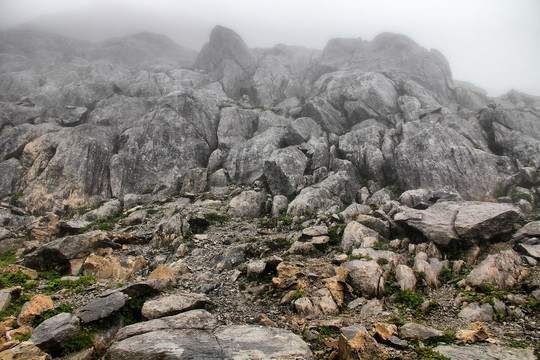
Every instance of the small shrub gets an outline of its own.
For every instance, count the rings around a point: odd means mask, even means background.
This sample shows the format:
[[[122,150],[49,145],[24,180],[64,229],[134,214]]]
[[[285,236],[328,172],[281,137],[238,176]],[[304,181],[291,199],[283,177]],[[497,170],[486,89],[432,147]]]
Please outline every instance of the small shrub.
[[[15,263],[17,259],[16,253],[16,249],[7,249],[9,250],[0,251],[0,267],[5,267],[10,264],[15,264]]]
[[[416,347],[415,350],[418,356],[418,359],[437,360],[451,360],[451,359],[447,357],[442,355],[438,352],[433,350],[433,349],[426,347]]]
[[[47,286],[47,290],[55,292],[61,289],[73,289],[79,286],[83,286],[88,285],[97,281],[97,279],[91,276],[83,276],[76,280],[75,281],[67,280],[55,279],[51,280]]]
[[[151,215],[155,214],[159,212],[159,210],[155,209],[148,209],[147,212],[147,214]]]
[[[299,289],[298,289],[291,294],[288,299],[288,302],[292,302],[304,296],[305,294],[305,289],[301,288]]]
[[[23,145],[21,146],[12,152],[9,153],[5,156],[4,161],[6,161],[12,158],[18,159],[19,161],[23,153],[25,145]]]
[[[338,224],[340,225],[333,226],[328,228],[328,232],[329,240],[328,244],[332,246],[336,246],[340,244],[342,240],[342,238],[343,232],[346,227],[346,224]]]
[[[497,189],[496,190],[493,197],[498,198],[505,196],[506,194],[503,188],[501,187]]]
[[[96,333],[90,329],[85,329],[74,335],[69,337],[64,343],[64,349],[62,353],[63,356],[66,356],[72,353],[91,348],[93,345],[93,339]]]
[[[388,260],[385,258],[379,258],[377,261],[377,262],[380,266],[384,266],[384,265],[388,264]]]
[[[417,293],[413,290],[399,290],[396,294],[396,303],[401,304],[411,309],[417,309],[422,305],[423,301],[423,296]]]
[[[524,199],[531,203],[533,202],[532,196],[529,194],[517,191],[513,191],[510,196],[514,202],[518,202],[519,200]]]
[[[379,250],[383,249],[382,248],[382,243],[380,241],[376,241],[373,246],[373,249],[378,251]]]
[[[19,192],[11,196],[10,201],[11,204],[15,204],[19,199],[20,198],[24,195],[22,192]]]
[[[0,277],[0,283],[3,288],[7,288],[17,286],[21,286],[25,284],[30,278],[30,276],[21,272],[21,271],[16,272],[18,273],[11,273],[1,274]]]
[[[444,335],[432,337],[428,339],[423,340],[424,344],[431,347],[431,346],[435,346],[441,343],[449,344],[453,344],[457,342],[457,338],[454,333],[445,330]]]
[[[9,218],[4,218],[2,222],[2,225],[5,227],[9,226],[9,225],[11,221],[11,219]]]
[[[144,190],[143,189],[142,194],[149,194],[153,193],[154,190],[152,188],[148,188]]]
[[[204,216],[207,221],[217,222],[222,223],[224,223],[230,220],[230,216],[225,214],[220,214],[216,212],[212,212],[208,213],[205,213]]]
[[[247,288],[246,284],[244,282],[240,282],[238,287],[240,291],[245,291]]]
[[[369,205],[372,211],[376,211],[379,210],[379,205],[375,204],[371,204]]]
[[[291,244],[290,241],[285,238],[281,237],[265,240],[265,243],[271,251],[276,251],[285,250],[289,248]]]
[[[494,321],[502,323],[503,322],[505,318],[505,314],[501,312],[498,312],[493,314],[493,319]]]
[[[405,323],[406,322],[402,319],[403,318],[398,316],[392,315],[388,320],[388,322],[397,326],[398,327],[400,327],[404,325]]]
[[[62,277],[62,275],[57,271],[51,270],[53,271],[50,271],[38,272],[38,278],[45,279],[56,279]]]
[[[440,274],[440,278],[441,282],[446,283],[454,279],[454,276],[452,270],[446,267],[443,267]]]
[[[339,335],[341,332],[338,327],[332,326],[330,326],[324,325],[317,328],[318,333],[325,338],[333,338]]]

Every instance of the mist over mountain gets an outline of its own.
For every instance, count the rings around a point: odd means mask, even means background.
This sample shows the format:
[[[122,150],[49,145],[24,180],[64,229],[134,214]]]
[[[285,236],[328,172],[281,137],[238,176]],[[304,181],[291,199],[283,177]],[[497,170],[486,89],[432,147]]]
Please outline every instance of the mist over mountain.
[[[358,38],[333,38],[321,49],[284,45],[251,49],[235,30],[217,25],[199,52],[160,33],[139,32],[100,41],[81,40],[35,29],[13,29],[0,31],[0,183],[1,249],[18,248],[21,260],[8,271],[55,271],[64,275],[90,275],[106,282],[81,288],[85,297],[64,290],[54,298],[74,303],[74,314],[58,314],[37,327],[33,320],[40,317],[6,302],[21,324],[29,325],[33,345],[15,344],[7,352],[64,354],[69,336],[92,329],[92,323],[110,321],[108,343],[87,345],[96,356],[103,359],[163,357],[180,360],[200,353],[212,359],[231,359],[246,353],[255,358],[363,358],[359,337],[369,344],[370,359],[402,355],[422,359],[422,350],[410,339],[443,337],[437,326],[456,334],[477,321],[490,322],[490,331],[502,340],[511,327],[527,347],[532,345],[538,332],[540,233],[537,218],[540,178],[540,98],[513,90],[495,99],[474,84],[453,79],[451,64],[439,50],[424,48],[407,36],[385,31],[369,41]],[[450,356],[476,357],[479,352],[503,354],[501,359],[512,359],[512,348],[487,344],[484,349],[433,343],[428,349]],[[23,287],[51,311],[55,306],[41,291],[49,288],[47,280],[39,278],[40,285]],[[474,326],[475,342],[486,340],[488,331],[482,323]],[[412,321],[421,306],[428,320],[426,329]],[[486,296],[482,299],[457,292],[466,286]],[[399,333],[389,321],[397,316],[406,320]],[[520,349],[518,358],[533,358],[533,349]],[[333,345],[323,336],[325,327],[332,328]]]

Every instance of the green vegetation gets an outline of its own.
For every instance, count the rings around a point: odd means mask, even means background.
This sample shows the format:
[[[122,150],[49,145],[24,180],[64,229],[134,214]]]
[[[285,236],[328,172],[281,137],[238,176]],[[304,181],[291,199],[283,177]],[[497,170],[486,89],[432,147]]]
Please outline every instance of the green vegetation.
[[[401,196],[401,192],[398,185],[392,184],[394,185],[390,185],[386,187],[395,194],[399,196],[400,194]]]
[[[22,156],[25,145],[24,144],[20,146],[15,150],[9,153],[4,157],[4,161],[6,161],[12,158],[19,160],[20,160],[21,156]]]
[[[205,219],[210,222],[215,222],[224,223],[229,221],[230,220],[230,216],[226,214],[222,214],[215,212],[210,212],[204,214]]]
[[[499,189],[498,187],[494,194],[494,197],[497,198],[505,196],[506,194],[503,188],[501,186]]]
[[[11,273],[1,274],[0,277],[0,284],[2,288],[7,288],[17,286],[21,286],[25,284],[30,278],[30,276],[21,272],[22,271],[19,271],[15,273]]]
[[[80,286],[85,286],[93,283],[97,281],[97,279],[91,276],[83,276],[76,280],[75,281],[67,280],[55,279],[51,280],[47,286],[47,289],[52,292],[55,292],[61,289],[75,289]]]
[[[428,347],[416,347],[415,350],[418,356],[418,359],[435,360],[451,360],[451,359],[447,357],[442,355],[438,352]]]
[[[371,210],[375,211],[379,210],[379,205],[375,204],[371,204],[369,205],[371,209]]]
[[[405,322],[402,317],[393,315],[388,319],[388,322],[397,326],[398,327],[404,326]]]
[[[422,305],[423,301],[423,295],[419,294],[413,290],[398,290],[396,293],[396,303],[403,305],[408,308],[413,309],[417,309]]]
[[[11,248],[13,249],[3,250],[5,251],[0,251],[0,268],[4,268],[9,265],[11,264],[15,264],[15,263],[17,259],[16,253],[16,249]]]
[[[442,283],[446,283],[454,279],[455,276],[454,275],[451,269],[446,267],[443,267],[440,274],[440,279]]]
[[[502,323],[503,322],[505,318],[505,314],[501,312],[498,312],[493,314],[493,319],[494,321]]]
[[[281,237],[276,238],[264,240],[266,245],[270,250],[271,251],[276,251],[285,250],[289,248],[291,244],[291,242],[285,238]]]
[[[11,196],[10,201],[11,204],[15,204],[18,200],[20,198],[24,195],[22,192],[19,192]]]
[[[383,266],[389,263],[387,259],[386,258],[382,258],[382,257],[378,259],[377,262],[380,266]]]
[[[150,188],[148,188],[144,190],[143,189],[142,194],[149,194],[153,193],[154,189]]]
[[[11,219],[9,218],[4,218],[2,222],[2,225],[5,227],[9,226],[9,225],[11,221]]]
[[[522,199],[529,201],[527,202],[533,203],[533,199],[531,195],[529,194],[517,191],[513,191],[510,196],[514,202],[517,202]]]
[[[423,342],[426,346],[432,347],[438,345],[439,343],[452,344],[453,344],[457,342],[457,338],[454,333],[445,330],[444,335],[432,337],[428,339],[424,339]]]
[[[50,271],[38,272],[38,278],[43,279],[54,279],[62,277],[62,275],[57,271],[51,270],[53,271]]]
[[[116,214],[108,218],[99,219],[81,228],[77,232],[78,234],[82,234],[92,229],[96,228],[103,231],[112,231],[115,227],[118,222],[127,215],[124,208],[122,206]]]
[[[0,313],[0,320],[2,320],[7,317],[12,316],[17,316],[20,312],[24,303],[31,300],[32,296],[28,295],[25,294],[20,296],[12,301],[9,307],[5,310],[1,312]]]
[[[292,302],[304,296],[305,294],[305,289],[301,288],[296,290],[288,297],[288,302]]]
[[[357,254],[359,255],[351,255],[349,258],[350,261],[357,260],[366,260],[368,261],[373,260],[370,256],[361,254]]]
[[[160,211],[157,209],[148,209],[147,212],[148,215],[152,215],[157,213]]]
[[[43,313],[35,318],[33,322],[33,326],[35,327],[42,323],[42,322],[46,320],[62,313],[72,313],[73,311],[73,305],[71,304],[62,304],[58,306],[53,310],[48,310]]]
[[[341,243],[342,239],[343,232],[347,225],[345,224],[339,224],[335,226],[333,226],[328,228],[328,232],[329,240],[328,244],[331,246],[337,246]]]
[[[288,226],[292,224],[293,223],[292,219],[284,215],[279,215],[281,216],[274,217],[270,219],[266,218],[260,218],[259,221],[259,226],[263,228],[277,229],[281,229],[281,225],[283,224]]]
[[[69,337],[64,344],[64,349],[62,353],[63,356],[66,356],[72,353],[76,352],[93,347],[93,339],[96,333],[93,329],[84,329],[78,333]]]
[[[334,326],[330,326],[324,325],[317,328],[317,332],[322,336],[325,338],[333,338],[339,336],[341,332],[339,328]]]
[[[382,243],[380,241],[376,241],[373,246],[373,249],[378,251],[379,250],[383,249],[382,248]]]
[[[240,282],[239,285],[239,287],[238,287],[240,291],[245,291],[247,288],[246,284],[244,282]]]

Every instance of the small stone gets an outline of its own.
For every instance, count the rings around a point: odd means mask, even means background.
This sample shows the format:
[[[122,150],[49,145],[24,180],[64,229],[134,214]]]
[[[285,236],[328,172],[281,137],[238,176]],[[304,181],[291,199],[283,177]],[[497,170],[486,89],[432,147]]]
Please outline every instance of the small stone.
[[[394,335],[391,335],[387,340],[387,344],[395,348],[401,349],[405,349],[409,347],[409,345],[407,341],[403,340],[398,337]]]
[[[366,332],[360,332],[355,335],[353,339],[349,340],[341,334],[338,341],[338,351],[340,359],[385,359],[389,357],[386,352],[379,347],[375,339]]]
[[[398,333],[397,328],[397,326],[393,324],[381,323],[376,323],[374,326],[374,336],[376,339],[380,339],[383,341],[387,341],[390,336],[399,334]]]
[[[257,260],[251,262],[247,264],[247,278],[250,279],[257,279],[262,276],[263,276],[266,270],[267,264],[265,260]]]
[[[309,227],[302,230],[302,234],[308,236],[315,237],[319,236],[326,235],[328,234],[328,230],[327,226],[311,226],[313,227]]]
[[[18,317],[17,321],[19,325],[30,325],[33,321],[35,317],[40,315],[48,310],[54,310],[54,305],[52,300],[50,297],[43,295],[35,295],[30,301],[24,304]]]
[[[469,343],[474,343],[479,341],[483,341],[489,338],[489,334],[483,323],[479,322],[475,322],[470,324],[466,330],[460,330],[456,333],[456,337],[464,342]]]
[[[277,327],[276,323],[274,322],[270,319],[264,314],[260,314],[257,319],[258,324],[261,325],[268,327]]]
[[[7,350],[0,352],[0,359],[12,360],[52,360],[51,355],[47,354],[40,349],[31,342],[23,342]]]
[[[180,295],[173,295],[152,300],[145,302],[142,308],[142,315],[149,319],[154,319],[177,314],[189,310],[206,308],[211,306],[211,302],[209,298],[202,294],[182,294]]]
[[[418,324],[414,323],[407,323],[400,328],[401,336],[402,338],[409,339],[417,338],[418,339],[428,339],[433,337],[442,336],[444,333],[441,331],[433,328]]]
[[[472,303],[463,309],[458,313],[458,317],[466,320],[476,322],[474,321],[479,321],[486,322],[493,321],[493,309],[491,305],[487,303],[480,304],[478,303]]]
[[[57,353],[63,349],[66,341],[69,337],[76,334],[80,328],[79,323],[80,321],[78,317],[68,313],[62,313],[46,320],[38,326],[35,329],[30,339],[37,346],[41,349],[49,353]]]
[[[313,305],[310,299],[306,297],[300,297],[300,298],[294,301],[293,304],[296,311],[302,315],[306,317],[307,316],[313,315],[315,313]]]
[[[148,276],[148,280],[157,279],[171,278],[176,279],[178,276],[177,272],[171,268],[163,265],[157,268]]]
[[[128,299],[128,295],[121,292],[115,292],[105,297],[99,298],[92,301],[77,311],[76,314],[82,321],[83,323],[87,323],[106,318],[122,308],[126,303]]]
[[[366,301],[366,299],[362,297],[361,298],[357,298],[353,300],[348,303],[348,308],[352,310],[357,308],[359,306],[363,305]]]
[[[369,301],[364,305],[363,305],[360,311],[360,315],[366,318],[374,317],[375,316],[381,313],[383,309],[381,301],[377,299],[373,299]]]
[[[12,297],[11,298],[11,293],[7,291],[0,291],[0,312],[4,311],[10,306]]]

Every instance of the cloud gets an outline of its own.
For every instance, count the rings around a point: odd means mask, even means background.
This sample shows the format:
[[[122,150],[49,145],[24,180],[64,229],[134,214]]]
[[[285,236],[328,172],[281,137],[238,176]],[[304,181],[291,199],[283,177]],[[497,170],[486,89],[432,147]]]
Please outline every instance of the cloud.
[[[141,31],[150,31],[167,35],[182,45],[198,50],[207,40],[212,27],[219,24],[232,28],[241,35],[250,47],[270,47],[278,43],[322,48],[331,37],[359,37],[370,41],[378,33],[386,31],[401,33],[410,37],[424,47],[438,49],[448,58],[455,78],[472,82],[486,89],[493,96],[499,95],[513,88],[540,96],[540,42],[537,37],[540,32],[540,1],[536,0],[372,0],[226,0],[146,0],[0,0],[0,24],[5,27],[22,25],[36,27],[71,36],[96,41]]]

